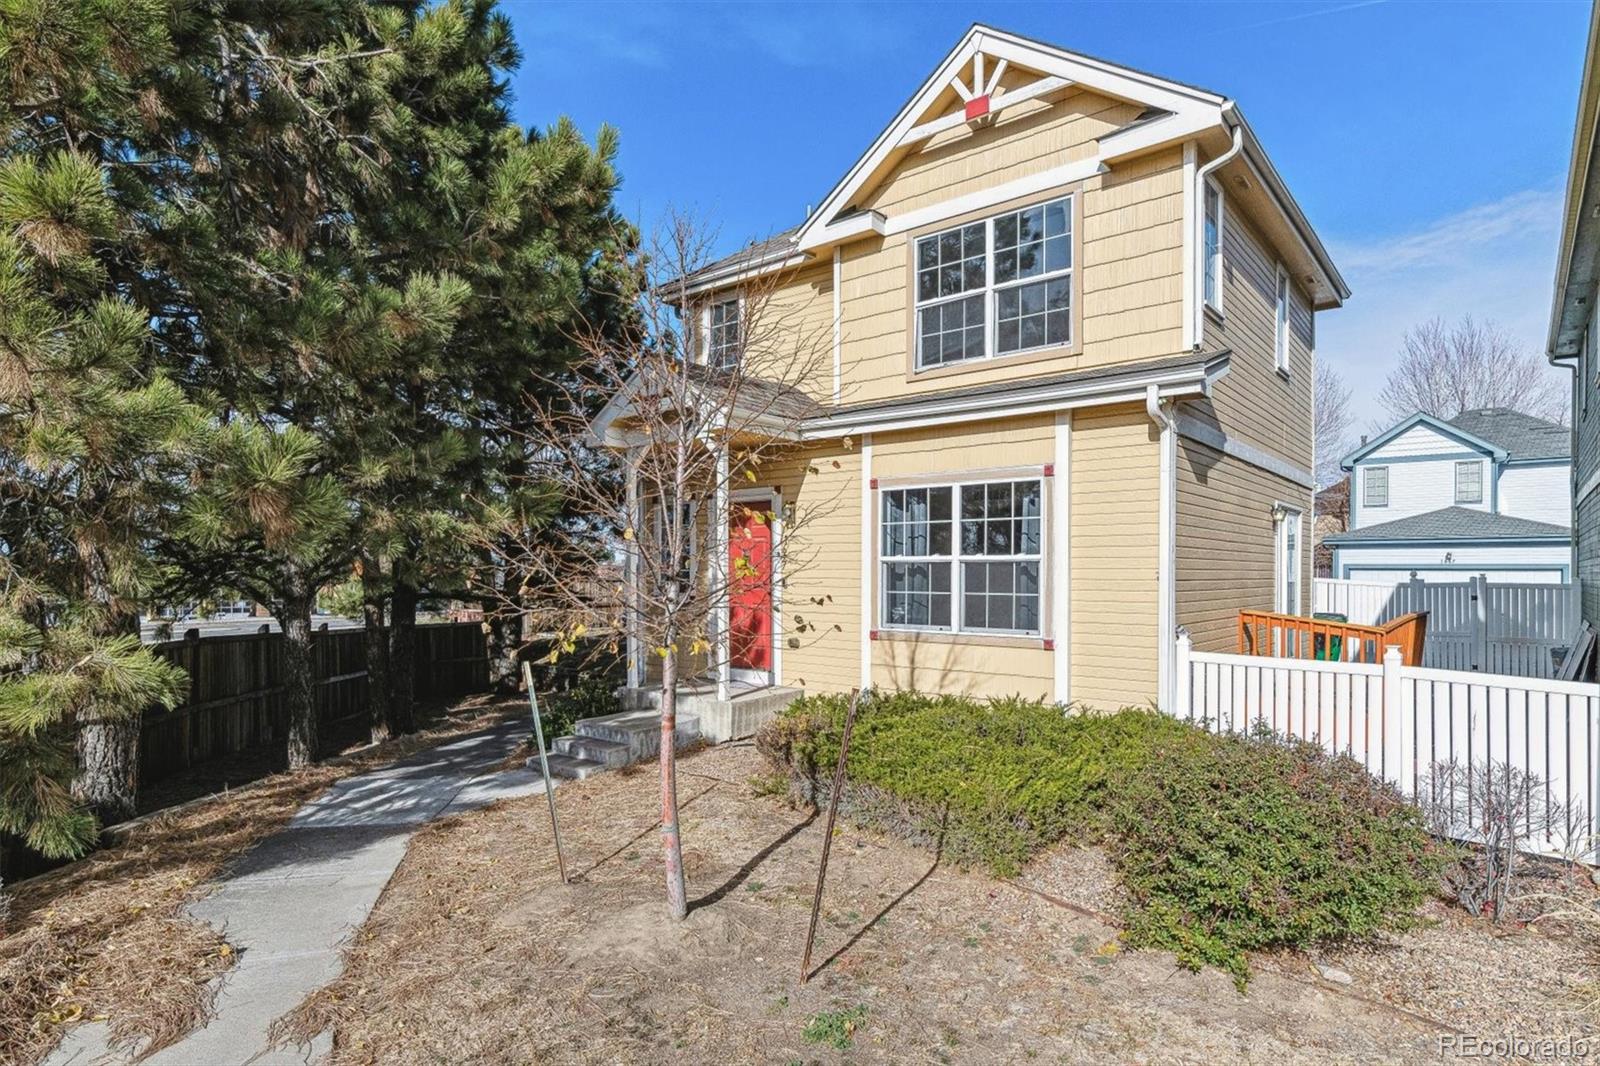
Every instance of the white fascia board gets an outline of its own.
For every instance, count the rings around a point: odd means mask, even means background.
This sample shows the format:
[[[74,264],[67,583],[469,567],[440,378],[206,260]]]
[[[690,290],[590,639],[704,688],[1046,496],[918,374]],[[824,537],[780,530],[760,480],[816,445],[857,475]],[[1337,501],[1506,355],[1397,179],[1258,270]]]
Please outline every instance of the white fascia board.
[[[1222,116],[1223,108],[1211,108],[1210,113],[1198,108],[1187,114],[1173,114],[1099,137],[1100,158],[1108,164],[1132,157],[1165,146],[1188,141],[1211,129],[1226,129]]]
[[[698,279],[685,285],[682,290],[691,296],[805,264],[812,258],[809,254],[803,254],[792,251],[783,251],[769,256],[740,262],[717,272]]]
[[[848,205],[848,200],[896,153],[920,118],[978,52],[1118,98],[1185,115],[1218,111],[1226,101],[1225,97],[975,24],[922,84],[865,153],[826,196],[817,212],[798,234],[797,246],[805,251],[818,243],[817,232],[827,227],[826,221]]]
[[[801,426],[802,440],[826,439],[946,424],[1004,418],[1097,405],[1143,401],[1150,386],[1155,386],[1161,399],[1174,399],[1205,395],[1226,370],[1226,360],[1219,360],[1220,368],[1214,365],[1147,374],[1132,378],[1061,384],[1019,390],[1008,395],[977,394],[940,400],[936,398],[914,405],[902,405],[882,411],[865,411],[841,417],[825,416],[807,420]]]

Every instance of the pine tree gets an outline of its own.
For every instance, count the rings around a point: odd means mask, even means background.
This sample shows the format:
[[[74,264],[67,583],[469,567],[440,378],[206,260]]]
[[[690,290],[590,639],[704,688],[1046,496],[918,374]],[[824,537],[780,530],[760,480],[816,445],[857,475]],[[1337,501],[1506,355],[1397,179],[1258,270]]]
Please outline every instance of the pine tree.
[[[136,610],[156,571],[146,547],[166,495],[190,454],[198,417],[173,384],[151,368],[146,312],[112,294],[97,252],[117,237],[117,211],[98,165],[66,149],[45,155],[23,154],[0,164],[0,678],[0,828],[48,856],[72,855],[91,845],[99,821],[133,814],[139,714],[148,706],[175,704],[187,684],[182,672],[141,647]]]

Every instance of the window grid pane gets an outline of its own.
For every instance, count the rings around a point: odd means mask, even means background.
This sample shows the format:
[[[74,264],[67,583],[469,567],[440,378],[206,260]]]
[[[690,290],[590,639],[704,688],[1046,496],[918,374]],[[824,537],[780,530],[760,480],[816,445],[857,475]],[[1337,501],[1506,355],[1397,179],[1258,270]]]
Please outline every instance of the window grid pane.
[[[1363,478],[1363,506],[1384,507],[1388,505],[1388,467],[1374,467],[1367,469]]]
[[[737,364],[739,351],[739,304],[736,299],[713,305],[710,310],[710,328],[708,344],[708,361],[712,366],[725,368]]]
[[[1220,279],[1220,199],[1216,189],[1208,184],[1205,195],[1204,244],[1205,267],[1204,278],[1204,301],[1214,307],[1219,307]]]

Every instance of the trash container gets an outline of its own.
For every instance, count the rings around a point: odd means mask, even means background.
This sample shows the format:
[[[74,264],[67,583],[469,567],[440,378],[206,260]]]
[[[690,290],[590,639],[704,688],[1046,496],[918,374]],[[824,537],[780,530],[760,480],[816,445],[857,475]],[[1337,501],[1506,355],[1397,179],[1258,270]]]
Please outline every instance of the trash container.
[[[1319,633],[1314,636],[1314,658],[1323,661],[1342,661],[1342,635]],[[1348,617],[1342,613],[1332,612],[1316,612],[1312,615],[1315,620],[1342,623],[1348,623]]]

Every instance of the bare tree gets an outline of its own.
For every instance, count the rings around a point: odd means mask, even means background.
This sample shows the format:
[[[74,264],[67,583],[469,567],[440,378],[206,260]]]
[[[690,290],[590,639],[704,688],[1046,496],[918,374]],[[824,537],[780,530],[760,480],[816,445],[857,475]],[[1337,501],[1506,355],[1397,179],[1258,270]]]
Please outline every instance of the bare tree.
[[[1397,365],[1388,377],[1378,398],[1394,421],[1420,411],[1447,420],[1468,409],[1492,407],[1507,408],[1564,424],[1569,400],[1565,380],[1536,353],[1524,350],[1493,322],[1479,322],[1468,314],[1451,327],[1437,318],[1410,329],[1405,336]]]
[[[799,442],[801,424],[832,390],[832,321],[807,286],[780,286],[773,275],[747,274],[734,290],[718,293],[716,317],[690,280],[708,258],[709,236],[687,219],[673,216],[651,244],[633,326],[623,331],[580,333],[581,364],[528,403],[526,491],[560,497],[569,518],[537,530],[512,517],[484,535],[511,568],[525,577],[520,589],[536,615],[528,629],[557,633],[560,649],[575,650],[584,635],[609,634],[613,647],[628,637],[630,685],[638,685],[650,663],[660,715],[661,832],[669,913],[678,919],[687,913],[676,794],[675,743],[679,683],[698,669],[720,679],[733,654],[728,603],[762,579],[775,525],[781,524],[784,584],[808,564],[804,528],[821,516],[844,487],[838,464],[814,461]],[[737,489],[769,485],[781,479],[804,480],[823,492],[808,492],[806,508],[786,504],[781,515],[733,502]],[[788,648],[816,635],[800,614],[785,610],[783,637]]]
[[[1318,360],[1315,375],[1315,394],[1314,442],[1317,486],[1324,489],[1344,476],[1338,462],[1348,450],[1351,421],[1351,391],[1336,370],[1322,360]]]

